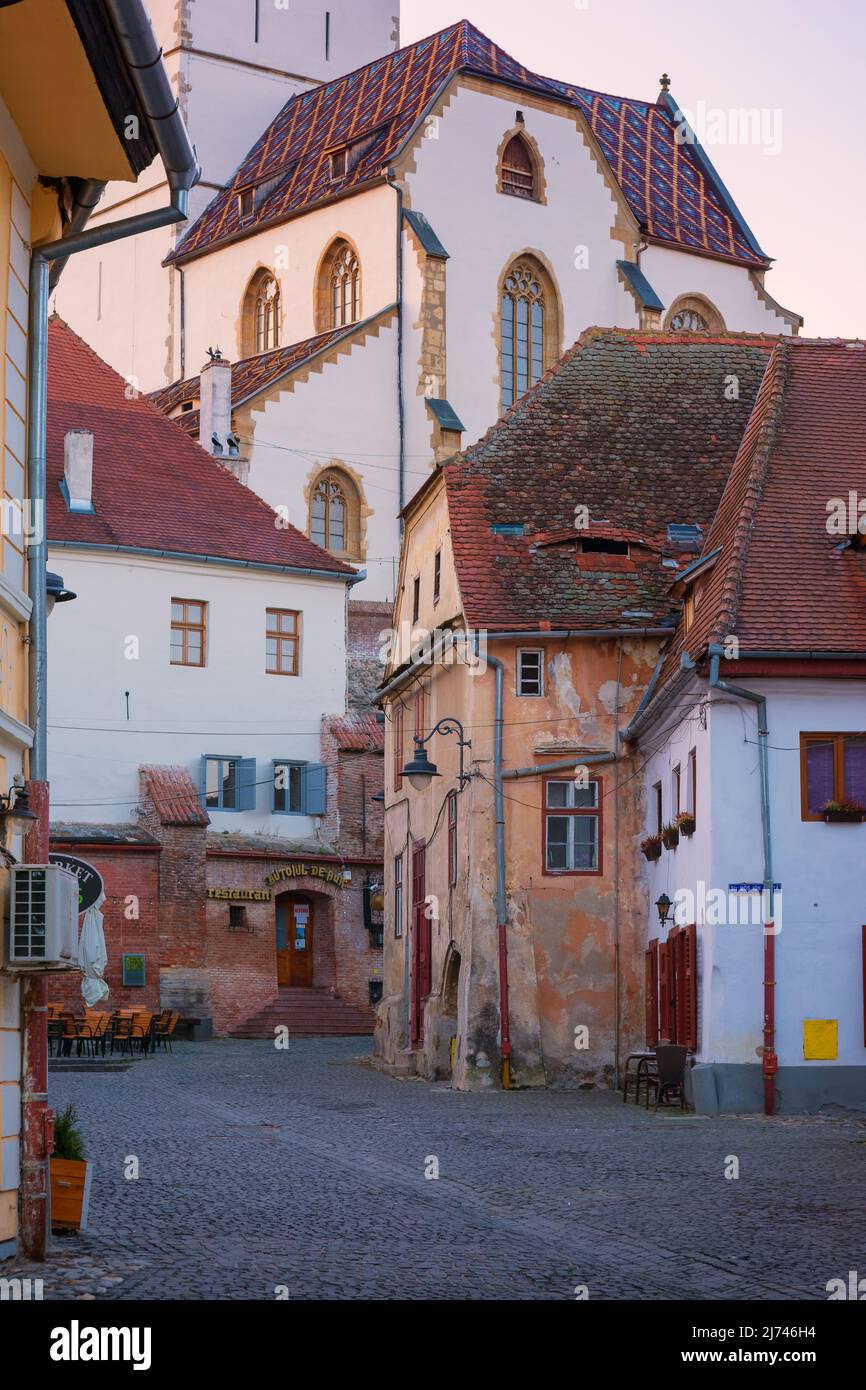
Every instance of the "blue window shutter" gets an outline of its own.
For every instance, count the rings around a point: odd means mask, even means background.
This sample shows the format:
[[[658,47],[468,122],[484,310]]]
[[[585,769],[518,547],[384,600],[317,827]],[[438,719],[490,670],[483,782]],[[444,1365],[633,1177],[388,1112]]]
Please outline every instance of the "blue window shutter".
[[[304,787],[303,810],[308,815],[325,815],[327,803],[327,768],[321,764],[310,763],[304,769]]]
[[[206,805],[206,791],[207,759],[206,755],[201,755],[200,759],[199,778],[199,788],[200,802],[203,809]]]
[[[252,758],[241,758],[238,763],[237,771],[238,779],[238,810],[256,810],[256,760]]]

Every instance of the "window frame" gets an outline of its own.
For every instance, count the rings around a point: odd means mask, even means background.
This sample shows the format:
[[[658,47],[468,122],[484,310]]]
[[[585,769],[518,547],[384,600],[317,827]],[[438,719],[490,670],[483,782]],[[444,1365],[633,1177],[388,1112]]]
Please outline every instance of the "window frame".
[[[392,706],[392,733],[394,742],[393,753],[393,780],[394,792],[402,790],[402,774],[404,763],[403,755],[404,747],[404,710],[402,701],[398,699]]]
[[[267,607],[266,612],[266,624],[265,639],[266,643],[265,660],[265,674],[292,677],[298,677],[300,673],[301,625],[302,614],[300,610],[286,610]],[[292,617],[295,621],[295,633],[282,631],[279,627],[271,628],[271,617],[281,618]],[[294,654],[291,669],[282,669],[282,642],[294,643]],[[267,643],[272,640],[277,642],[277,668],[270,667]]]
[[[275,758],[272,764],[273,771],[271,793],[271,814],[283,816],[297,816],[306,814],[304,807],[305,793],[304,783],[305,771],[309,762],[296,759],[282,758]],[[300,774],[299,781],[299,810],[292,810],[289,804],[290,778],[287,787],[278,789],[276,785],[277,768],[298,768]],[[278,790],[285,794],[287,803],[285,809],[278,808],[276,802]]]
[[[207,657],[208,602],[200,600],[194,600],[170,597],[170,665],[191,667],[201,669],[206,667]],[[186,659],[188,652],[187,634],[192,631],[198,631],[201,635],[201,660],[195,661]],[[176,660],[171,656],[172,638],[176,630],[181,632],[183,659]],[[201,609],[202,618],[200,624],[189,622],[186,616],[189,606],[195,606]],[[171,610],[175,604],[183,608],[183,618],[177,622],[171,615]]]
[[[402,852],[394,856],[394,933],[395,939],[402,938],[403,934],[404,894],[404,857]]]
[[[542,849],[542,874],[546,877],[559,878],[576,876],[585,877],[601,876],[603,872],[603,777],[598,774],[587,779],[596,786],[596,806],[591,808],[552,808],[548,806],[548,786],[557,783],[574,786],[574,778],[564,778],[553,775],[544,777],[542,781],[541,829]],[[548,841],[547,822],[550,816],[568,817],[595,817],[597,821],[597,866],[593,869],[549,869],[547,858]]]
[[[510,135],[502,151],[499,168],[499,192],[504,195],[516,197],[524,201],[539,202],[539,175],[536,158],[527,138],[522,132],[517,131]],[[518,144],[525,154],[529,167],[529,173],[519,169],[514,164],[506,165],[506,159],[508,152],[514,144]],[[509,185],[508,175],[515,175],[519,178],[530,178],[529,187],[521,189],[516,184]]]
[[[672,769],[672,784],[671,788],[672,804],[672,822],[676,825],[677,819],[681,812],[682,782],[682,774],[681,763],[677,763]]]
[[[660,835],[664,825],[663,800],[663,789],[661,781],[657,781],[652,788],[654,794],[654,798],[656,814],[655,818],[656,822],[654,833],[656,835]]]
[[[433,601],[434,605],[438,604],[441,594],[441,559],[442,549],[441,545],[436,550],[434,555],[433,578]]]
[[[449,871],[449,887],[454,888],[457,883],[457,858],[458,844],[457,840],[458,812],[457,792],[452,790],[448,795],[448,849]]]
[[[866,734],[854,731],[800,732],[800,740],[801,822],[825,823],[822,813],[809,813],[807,749],[810,743],[833,743],[834,784],[832,800],[852,799],[846,792],[844,786],[844,745],[846,741],[866,741]]]
[[[545,672],[544,668],[545,648],[518,648],[516,653],[515,686],[515,693],[517,698],[542,698],[545,694]],[[539,690],[534,692],[526,691],[521,688],[523,675],[522,668],[522,661],[524,656],[539,656]]]
[[[241,768],[244,762],[248,760],[241,755],[203,754],[204,768],[202,806],[207,813],[217,812],[242,813],[256,807],[243,807]],[[220,770],[217,776],[219,801],[215,806],[207,801],[207,766],[212,763],[218,764]],[[222,769],[223,764],[233,764],[235,768],[234,777],[234,804],[226,806],[223,802],[224,779]],[[255,803],[256,786],[254,782],[253,787],[253,798]]]
[[[412,601],[412,620],[413,624],[418,624],[420,617],[420,597],[421,585],[420,574],[416,574],[413,578]]]
[[[688,769],[687,782],[687,809],[696,825],[697,821],[697,751],[695,747],[689,749],[687,764]]]

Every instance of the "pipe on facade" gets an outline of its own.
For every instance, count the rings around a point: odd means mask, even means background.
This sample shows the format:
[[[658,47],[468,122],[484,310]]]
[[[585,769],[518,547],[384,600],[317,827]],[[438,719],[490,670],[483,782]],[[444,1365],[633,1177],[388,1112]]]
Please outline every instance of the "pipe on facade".
[[[87,230],[82,227],[66,237],[34,247],[31,253],[27,399],[28,421],[27,482],[36,538],[28,545],[28,590],[32,603],[29,627],[28,716],[35,735],[29,758],[28,782],[46,792],[39,808],[43,846],[47,854],[49,808],[47,778],[47,626],[46,447],[48,314],[50,266],[80,251],[187,219],[189,189],[197,182],[200,171],[165,70],[142,0],[105,0],[143,110],[147,113],[171,188],[170,206]],[[47,1053],[45,1043],[47,982],[44,977],[25,977],[23,1018],[24,1052],[21,1075],[27,1079],[22,1107],[22,1169],[33,1192],[46,1189],[49,1146],[44,1100],[47,1089]],[[31,1259],[45,1259],[47,1238],[45,1202],[25,1202],[22,1207],[21,1240],[25,1252]]]
[[[352,587],[367,578],[367,570],[353,571],[350,575],[341,571],[321,570],[308,567],[271,564],[267,562],[248,561],[227,557],[146,547],[84,541],[52,540],[48,543],[52,548],[118,554],[129,554],[151,558],[176,560],[250,570],[339,580]]]
[[[772,844],[770,808],[767,700],[762,695],[726,681],[720,677],[720,662],[725,653],[721,644],[711,644],[708,649],[710,660],[709,685],[735,697],[756,704],[757,713],[764,878],[763,900],[764,910],[763,994],[764,1010],[762,1067],[764,1087],[764,1113],[771,1117],[775,1112],[775,1080],[778,1070],[778,1059],[775,1048],[775,935]]]
[[[530,778],[537,775],[569,770],[574,771],[576,767],[585,765],[589,766],[609,763],[616,760],[617,755],[613,752],[605,752],[600,754],[582,755],[576,755],[570,759],[503,771],[502,776],[503,780],[513,780]]]
[[[511,1053],[507,940],[506,861],[503,777],[504,667],[500,660],[487,654],[485,660],[493,667],[495,675],[494,793],[495,817],[496,896],[500,1025],[501,1081],[503,1089],[511,1089]],[[479,641],[476,637],[476,654]]]
[[[65,236],[71,236],[82,230],[95,210],[107,185],[101,180],[85,180],[76,197],[72,215]],[[62,257],[54,262],[49,273],[49,294],[53,292],[69,257]]]
[[[397,300],[397,380],[399,447],[398,470],[398,497],[401,531],[403,526],[402,514],[405,503],[405,415],[404,388],[403,337],[404,264],[403,241],[404,197],[402,188],[395,180],[393,169],[388,169],[386,177],[387,183],[395,191],[397,206],[397,235],[396,258]]]

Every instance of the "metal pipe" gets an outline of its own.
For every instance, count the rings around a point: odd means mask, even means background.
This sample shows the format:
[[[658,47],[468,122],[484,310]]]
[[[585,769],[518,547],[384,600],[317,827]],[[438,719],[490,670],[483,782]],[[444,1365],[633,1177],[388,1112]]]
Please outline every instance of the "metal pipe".
[[[84,228],[99,202],[106,187],[105,182],[97,180],[86,180],[82,185],[77,196],[66,234],[71,236]],[[62,257],[53,263],[49,276],[49,294],[53,292],[69,257]]]
[[[763,900],[764,912],[763,994],[764,1006],[762,1067],[764,1086],[764,1111],[769,1117],[775,1113],[775,1080],[778,1070],[778,1059],[775,1049],[775,934],[772,848],[770,809],[767,702],[764,696],[720,678],[720,662],[725,650],[720,644],[711,644],[708,649],[711,660],[709,682],[711,687],[755,704],[757,708],[761,810],[764,874]]]
[[[405,417],[404,390],[403,341],[403,307],[404,285],[403,236],[404,197],[402,188],[395,182],[393,169],[387,169],[387,182],[395,192],[397,204],[397,244],[396,253],[397,303],[398,307],[397,324],[397,390],[399,445],[398,474],[398,513],[402,514],[405,503]],[[401,515],[400,524],[402,534],[403,523]]]
[[[507,940],[506,860],[503,775],[503,708],[504,666],[500,660],[487,654],[486,661],[493,667],[495,674],[494,794],[495,816],[496,889],[500,1026],[501,1082],[503,1089],[511,1089],[511,1053]]]
[[[512,780],[530,778],[536,775],[567,770],[574,771],[575,767],[609,763],[616,760],[617,755],[613,752],[607,752],[583,756],[576,756],[567,760],[562,760],[544,764],[503,771],[502,776],[503,780]]]
[[[367,570],[346,574],[340,571],[320,570],[309,567],[281,565],[266,562],[250,561],[210,555],[145,547],[62,540],[50,540],[50,547],[83,551],[97,551],[103,553],[129,554],[158,559],[185,560],[189,562],[279,573],[341,580],[351,587],[367,578]]]

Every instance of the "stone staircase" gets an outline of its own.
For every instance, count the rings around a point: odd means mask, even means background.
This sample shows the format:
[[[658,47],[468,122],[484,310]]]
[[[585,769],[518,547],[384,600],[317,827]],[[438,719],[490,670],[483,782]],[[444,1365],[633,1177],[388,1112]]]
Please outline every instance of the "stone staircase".
[[[280,987],[276,997],[263,1008],[230,1030],[230,1037],[244,1039],[274,1038],[276,1027],[286,1026],[289,1038],[373,1035],[374,1027],[374,1011],[370,1008],[349,1003],[323,988]]]

